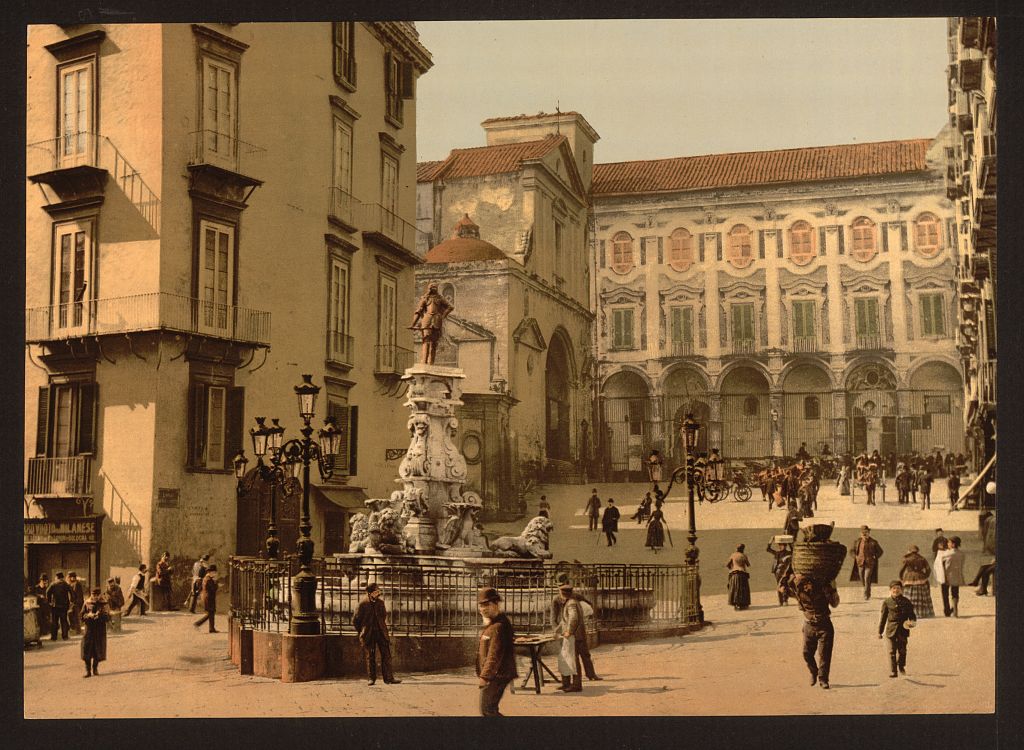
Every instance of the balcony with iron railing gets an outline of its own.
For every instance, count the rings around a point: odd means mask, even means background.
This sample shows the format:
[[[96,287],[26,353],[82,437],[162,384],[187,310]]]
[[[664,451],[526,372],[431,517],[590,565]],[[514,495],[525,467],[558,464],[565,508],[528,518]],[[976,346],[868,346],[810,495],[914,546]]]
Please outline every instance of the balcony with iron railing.
[[[810,336],[794,336],[792,340],[792,351],[795,353],[811,353],[820,351],[820,349],[817,336],[812,335]]]
[[[55,458],[47,457],[29,457],[28,462],[28,471],[27,494],[36,497],[87,497],[92,495],[92,456],[88,455]]]
[[[232,135],[209,129],[190,132],[192,147],[189,163],[191,167],[209,166],[214,167],[251,178],[257,178],[264,164],[266,149],[243,141]]]
[[[383,374],[388,375],[401,374],[414,365],[415,353],[411,350],[395,345],[376,345],[375,368],[375,374]]]
[[[986,404],[993,405],[997,403],[997,383],[996,360],[989,360],[980,363],[978,375],[979,381],[979,395],[982,402]]]
[[[858,333],[855,337],[855,345],[857,350],[879,350],[884,348],[884,338],[881,333],[864,334]]]
[[[327,359],[334,363],[346,366],[351,367],[354,362],[354,337],[337,331],[329,330],[327,334]]]
[[[343,226],[346,230],[355,231],[358,209],[362,204],[350,192],[338,187],[329,187],[328,219]]]
[[[983,60],[980,58],[963,58],[959,60],[958,69],[958,75],[957,80],[962,90],[969,91],[979,89],[981,84]]]
[[[695,349],[692,341],[672,340],[667,343],[668,352],[671,357],[690,357],[695,355]]]
[[[30,144],[26,148],[26,174],[30,181],[51,186],[62,198],[81,197],[84,192],[94,192],[102,195],[110,178],[156,233],[160,232],[160,200],[142,178],[141,173],[130,164],[109,138],[96,133],[82,131]],[[66,192],[72,195],[60,195]]]
[[[734,339],[731,344],[731,353],[738,355],[748,355],[755,354],[757,350],[756,339]]]
[[[394,246],[416,257],[416,246],[417,232],[416,227],[382,205],[378,203],[360,203],[353,213],[360,229],[364,234],[387,240]]]
[[[271,313],[168,293],[158,292],[121,297],[90,300],[26,309],[26,343],[39,343],[76,338],[161,330],[187,333],[266,346],[270,343]]]

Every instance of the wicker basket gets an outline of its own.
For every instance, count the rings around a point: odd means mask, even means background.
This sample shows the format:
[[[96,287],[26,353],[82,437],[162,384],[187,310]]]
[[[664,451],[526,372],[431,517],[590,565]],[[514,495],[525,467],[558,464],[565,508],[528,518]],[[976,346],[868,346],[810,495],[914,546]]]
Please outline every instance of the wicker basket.
[[[828,581],[835,579],[841,570],[847,553],[846,547],[838,542],[822,542],[818,543],[795,543],[792,561],[792,566],[795,573],[801,574]]]

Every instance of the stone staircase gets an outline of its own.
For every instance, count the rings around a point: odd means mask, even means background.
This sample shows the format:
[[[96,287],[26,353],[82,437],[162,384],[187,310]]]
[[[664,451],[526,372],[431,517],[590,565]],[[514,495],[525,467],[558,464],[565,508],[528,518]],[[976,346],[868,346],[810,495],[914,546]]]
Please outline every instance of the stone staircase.
[[[542,477],[542,482],[550,484],[583,484],[583,478],[580,471],[575,462],[556,459],[546,459]]]

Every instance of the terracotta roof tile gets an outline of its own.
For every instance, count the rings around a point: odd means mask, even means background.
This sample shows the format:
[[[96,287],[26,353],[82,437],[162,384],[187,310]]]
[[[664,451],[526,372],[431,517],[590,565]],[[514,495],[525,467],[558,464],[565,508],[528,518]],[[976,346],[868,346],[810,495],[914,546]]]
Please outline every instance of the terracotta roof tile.
[[[463,149],[453,149],[447,159],[442,162],[424,162],[417,166],[417,182],[427,182],[442,177],[447,179],[473,177],[514,172],[519,171],[524,160],[541,158],[567,139],[563,136],[549,136],[539,140]]]
[[[592,194],[597,195],[695,190],[750,185],[860,177],[874,175],[927,170],[925,158],[931,139],[910,140],[753,152],[719,154],[594,165]]]
[[[534,115],[521,114],[513,116],[496,117],[485,119],[482,124],[486,124],[496,122],[526,120],[531,120],[545,117],[564,116],[578,116],[583,117],[577,111],[559,111],[550,113],[546,112],[539,112]]]
[[[417,182],[427,182],[432,181],[433,174],[440,165],[444,163],[444,160],[437,160],[433,161],[418,162],[417,166]]]

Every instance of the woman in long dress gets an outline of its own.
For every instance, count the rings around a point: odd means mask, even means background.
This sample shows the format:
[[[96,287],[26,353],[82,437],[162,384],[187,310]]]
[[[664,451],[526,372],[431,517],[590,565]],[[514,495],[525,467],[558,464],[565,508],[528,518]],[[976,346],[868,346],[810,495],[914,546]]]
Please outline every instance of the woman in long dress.
[[[663,512],[660,507],[653,511],[647,524],[647,535],[645,545],[650,548],[656,553],[663,548],[665,539],[665,531],[664,526],[665,522]]]
[[[746,609],[750,604],[751,599],[749,583],[749,572],[750,562],[744,552],[746,546],[740,543],[729,559],[726,566],[730,570],[727,587],[729,592],[728,602],[738,610]]]
[[[109,618],[106,601],[101,595],[101,588],[92,588],[91,596],[84,602],[81,612],[81,620],[85,627],[85,633],[81,643],[81,657],[86,666],[86,673],[83,677],[98,675],[98,662],[106,660],[107,631],[106,624]]]
[[[911,544],[903,558],[903,564],[899,572],[899,577],[903,584],[904,594],[911,602],[917,617],[934,617],[934,611],[930,588],[931,567],[927,560],[919,554],[919,546]]]

